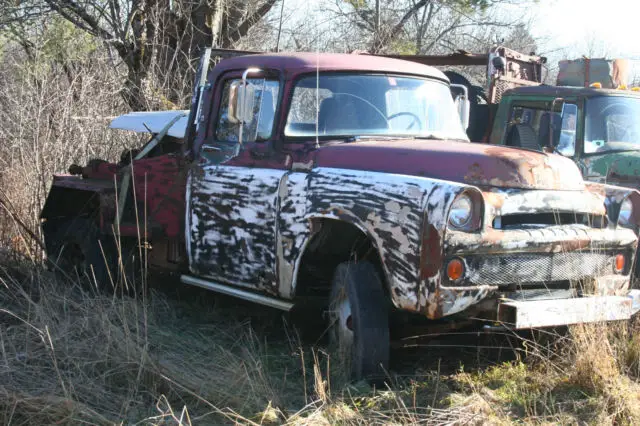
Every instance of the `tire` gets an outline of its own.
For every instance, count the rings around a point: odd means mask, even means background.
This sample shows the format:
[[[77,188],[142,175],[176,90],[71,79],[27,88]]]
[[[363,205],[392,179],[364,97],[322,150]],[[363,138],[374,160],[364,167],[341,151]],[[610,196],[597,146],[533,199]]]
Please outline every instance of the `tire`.
[[[329,332],[330,344],[351,377],[356,380],[366,379],[372,382],[378,382],[386,378],[389,361],[390,341],[388,303],[378,274],[373,265],[367,262],[346,262],[338,265],[334,273],[330,297],[329,312]]]
[[[56,271],[62,272],[71,278],[80,277],[83,281],[88,282],[102,290],[112,287],[111,271],[114,257],[113,243],[109,239],[102,236],[99,229],[94,221],[88,218],[74,217],[45,223],[44,230],[45,242],[48,260]]]

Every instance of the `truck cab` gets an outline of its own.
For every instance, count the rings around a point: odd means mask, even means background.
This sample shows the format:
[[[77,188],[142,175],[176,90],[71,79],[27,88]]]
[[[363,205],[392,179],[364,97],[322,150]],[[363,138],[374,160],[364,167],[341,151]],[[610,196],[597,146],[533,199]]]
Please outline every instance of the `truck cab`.
[[[632,189],[585,182],[574,162],[563,156],[469,142],[446,76],[432,67],[396,59],[346,54],[284,53],[240,56],[220,61],[201,81],[194,93],[183,149],[147,159],[145,147],[129,162],[84,168],[75,176],[56,176],[42,216],[48,255],[53,262],[64,258],[70,245],[80,252],[97,249],[81,237],[97,237],[103,251],[109,240],[124,248],[127,242],[154,267],[169,269],[180,276],[181,282],[287,311],[310,300],[319,301],[327,313],[330,341],[342,353],[355,377],[384,376],[389,360],[391,316],[464,324],[499,324],[512,329],[545,327],[584,322],[628,319],[638,308],[638,293],[628,288],[638,240],[640,193]],[[86,254],[66,262],[77,269],[99,259]],[[92,231],[64,239],[80,218]],[[125,217],[127,199],[135,213]],[[114,262],[103,269],[121,267],[123,262]],[[71,203],[74,197],[91,203]]]

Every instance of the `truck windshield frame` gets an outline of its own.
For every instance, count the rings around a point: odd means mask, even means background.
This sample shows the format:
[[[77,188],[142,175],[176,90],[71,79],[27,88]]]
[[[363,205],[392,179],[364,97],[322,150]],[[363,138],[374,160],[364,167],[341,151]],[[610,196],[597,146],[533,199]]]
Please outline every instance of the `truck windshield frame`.
[[[297,79],[291,93],[284,134],[287,139],[334,139],[360,137],[407,137],[460,140],[469,141],[461,122],[448,85],[438,80],[416,76],[375,73],[345,73],[325,72],[318,74],[307,74]]]
[[[599,155],[604,153],[620,151],[640,150],[640,110],[640,97],[613,95],[615,96],[599,96],[587,98],[585,104],[585,127],[583,153],[587,155]]]

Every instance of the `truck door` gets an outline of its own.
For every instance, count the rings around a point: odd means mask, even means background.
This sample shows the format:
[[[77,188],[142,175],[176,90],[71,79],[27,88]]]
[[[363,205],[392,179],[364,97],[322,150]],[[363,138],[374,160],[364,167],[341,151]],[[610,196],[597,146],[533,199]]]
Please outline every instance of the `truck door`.
[[[189,266],[192,274],[226,284],[230,284],[267,291],[276,291],[275,240],[276,234],[278,190],[281,180],[288,170],[276,168],[266,168],[258,161],[248,165],[238,159],[238,147],[239,125],[228,116],[230,85],[240,79],[227,77],[218,87],[216,95],[220,100],[214,133],[203,144],[189,176],[187,199],[188,204],[187,225]],[[253,145],[266,143],[271,137],[279,91],[282,89],[278,80],[260,79],[248,79],[256,88],[252,120],[243,124],[243,154],[250,150]]]

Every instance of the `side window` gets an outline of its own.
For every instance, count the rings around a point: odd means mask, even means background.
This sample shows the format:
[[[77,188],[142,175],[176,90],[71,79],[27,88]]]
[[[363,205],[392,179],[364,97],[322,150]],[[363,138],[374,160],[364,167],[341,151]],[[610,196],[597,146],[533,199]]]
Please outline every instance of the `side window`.
[[[509,120],[505,137],[506,145],[530,149],[541,150],[551,142],[556,143],[556,151],[565,156],[573,156],[575,151],[577,113],[577,106],[573,104],[563,104],[563,112],[550,112],[548,104],[542,104],[515,105],[510,109]]]
[[[269,139],[272,135],[276,107],[279,96],[279,81],[260,79],[247,79],[248,82],[256,87],[254,103],[253,120],[244,123],[243,134],[243,142],[263,141]],[[230,87],[233,82],[239,81],[239,78],[234,80],[228,80],[224,83],[219,117],[216,129],[216,139],[220,141],[237,142],[239,135],[239,123],[235,123],[229,120],[228,111],[229,97]]]
[[[513,105],[509,113],[508,122],[505,135],[505,144],[509,146],[538,150],[542,150],[542,146],[548,144],[544,140],[545,133],[548,139],[548,132],[540,132],[543,113],[546,111],[543,106],[536,108],[528,106]]]

